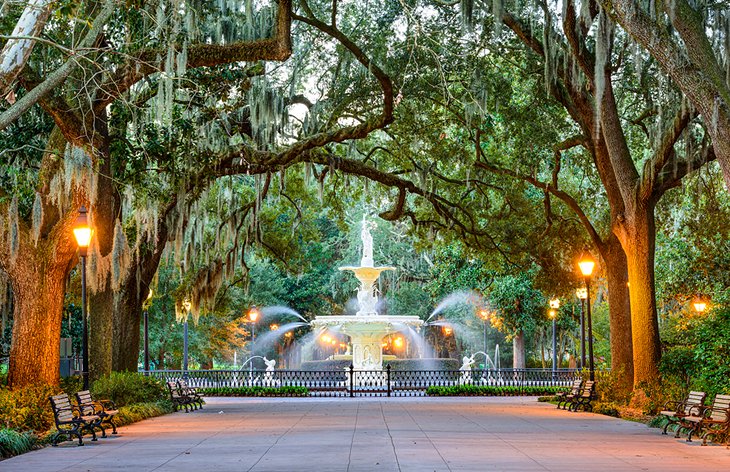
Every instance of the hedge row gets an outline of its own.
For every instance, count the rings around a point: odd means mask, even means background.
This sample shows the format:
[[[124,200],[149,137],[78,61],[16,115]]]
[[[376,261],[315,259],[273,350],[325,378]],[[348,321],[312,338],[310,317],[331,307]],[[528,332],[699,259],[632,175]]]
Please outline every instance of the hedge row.
[[[431,386],[426,389],[426,394],[430,396],[517,396],[521,395],[528,396],[553,395],[560,391],[564,391],[565,387],[551,386],[485,386],[464,384],[466,385],[444,386]]]
[[[198,389],[199,393],[205,396],[249,397],[274,397],[278,396],[299,397],[308,396],[309,392],[306,387],[294,386],[270,387],[252,386],[254,387],[220,387],[202,388]]]

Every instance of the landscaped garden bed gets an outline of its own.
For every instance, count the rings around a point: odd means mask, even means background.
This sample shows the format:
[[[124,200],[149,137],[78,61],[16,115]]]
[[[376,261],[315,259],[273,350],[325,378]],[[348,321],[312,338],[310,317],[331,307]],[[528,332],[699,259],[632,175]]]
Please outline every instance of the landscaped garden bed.
[[[205,396],[245,397],[275,397],[279,396],[294,397],[305,397],[309,395],[309,391],[306,387],[294,386],[270,387],[252,386],[254,387],[220,387],[202,388],[198,389],[199,393]]]
[[[426,394],[430,396],[528,396],[532,396],[553,395],[566,388],[555,386],[485,386],[464,384],[466,385],[442,386],[431,386],[426,389]]]

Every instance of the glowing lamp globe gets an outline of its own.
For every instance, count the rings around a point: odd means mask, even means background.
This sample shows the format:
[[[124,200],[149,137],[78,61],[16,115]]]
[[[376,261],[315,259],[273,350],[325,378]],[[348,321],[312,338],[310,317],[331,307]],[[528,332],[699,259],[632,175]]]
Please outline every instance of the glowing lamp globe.
[[[259,312],[255,305],[249,311],[248,315],[251,322],[256,322],[259,316]]]
[[[590,277],[592,274],[595,266],[595,262],[589,254],[584,254],[579,261],[578,264],[581,272],[584,277]]]
[[[75,222],[73,230],[79,248],[84,250],[89,247],[92,235],[92,230],[88,222],[88,217],[86,208],[82,206],[79,211],[79,214]]]

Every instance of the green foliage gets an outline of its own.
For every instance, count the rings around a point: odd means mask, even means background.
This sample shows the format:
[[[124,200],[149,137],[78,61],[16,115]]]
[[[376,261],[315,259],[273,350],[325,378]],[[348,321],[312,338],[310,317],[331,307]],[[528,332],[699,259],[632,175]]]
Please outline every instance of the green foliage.
[[[304,397],[309,395],[309,391],[306,387],[296,386],[268,387],[255,386],[251,387],[222,387],[202,388],[197,391],[204,396],[246,397],[275,397],[279,396],[294,397]]]
[[[174,411],[173,405],[167,400],[137,403],[120,407],[119,412],[115,417],[115,423],[119,426],[127,425],[149,418],[163,415]]]
[[[697,373],[693,381],[693,387],[702,387],[710,396],[719,393],[730,393],[730,351],[730,305],[716,310],[709,314],[696,328],[696,339],[697,343],[694,352],[694,362]]]
[[[426,394],[430,396],[532,396],[553,395],[565,389],[561,387],[549,386],[487,386],[464,384],[465,385],[443,386],[431,386],[426,389]]]
[[[30,431],[42,432],[48,430],[53,424],[53,417],[48,398],[59,391],[57,387],[43,384],[38,384],[23,388],[12,390],[5,388],[0,389],[0,423],[3,427],[17,430],[21,432]]]
[[[614,417],[618,418],[621,417],[619,409],[620,407],[616,403],[610,402],[593,402],[593,412],[596,413]]]
[[[489,293],[490,304],[497,310],[497,320],[495,324],[508,333],[514,335],[521,330],[528,332],[534,328],[538,322],[545,321],[545,309],[547,302],[545,296],[535,288],[533,279],[535,270],[528,272],[521,272],[516,275],[507,275],[495,278],[494,283]]]
[[[0,430],[0,457],[6,458],[25,453],[33,449],[38,441],[38,437],[30,431],[20,432],[13,429],[8,429],[4,428]]]
[[[108,376],[106,376],[94,382],[91,387],[92,392],[96,398],[112,400],[119,407],[121,407],[135,403],[146,403],[162,401],[168,397],[166,387],[162,381],[156,378],[137,373],[125,372],[113,372]]]

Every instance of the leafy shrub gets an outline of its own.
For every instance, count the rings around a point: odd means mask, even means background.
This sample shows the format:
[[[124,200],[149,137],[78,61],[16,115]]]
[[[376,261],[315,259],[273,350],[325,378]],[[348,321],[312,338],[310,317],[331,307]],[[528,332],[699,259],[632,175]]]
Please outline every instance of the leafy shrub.
[[[205,396],[236,396],[246,397],[251,396],[258,397],[281,396],[308,396],[309,392],[306,387],[296,386],[268,387],[255,386],[251,387],[222,387],[204,388],[198,389],[199,393]]]
[[[96,398],[111,400],[119,407],[136,403],[151,403],[165,400],[168,396],[166,387],[162,381],[156,378],[137,373],[127,372],[113,372],[108,376],[106,376],[94,382],[91,387],[92,392]]]
[[[38,437],[31,432],[19,432],[12,429],[0,429],[0,457],[6,458],[21,454],[30,451],[38,443]]]
[[[60,391],[57,387],[45,384],[39,384],[12,390],[4,388],[0,390],[0,422],[4,427],[21,431],[47,431],[53,424],[53,417],[48,398]]]
[[[487,386],[466,384],[464,385],[442,386],[431,386],[426,389],[426,394],[430,396],[527,396],[552,395],[560,391],[565,389],[561,387],[547,386]]]
[[[621,417],[619,410],[619,405],[611,402],[593,402],[593,412],[596,413],[614,417],[619,418]]]
[[[696,331],[696,337],[697,343],[694,350],[694,362],[697,367],[695,377],[692,383],[692,388],[706,391],[710,397],[719,394],[730,393],[730,364],[728,360],[730,356],[730,307],[717,308],[698,324]]]
[[[153,402],[137,403],[119,408],[119,412],[115,417],[115,424],[118,426],[123,426],[149,418],[163,415],[174,411],[173,405],[168,400]]]

